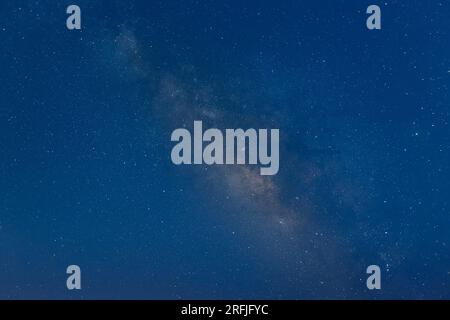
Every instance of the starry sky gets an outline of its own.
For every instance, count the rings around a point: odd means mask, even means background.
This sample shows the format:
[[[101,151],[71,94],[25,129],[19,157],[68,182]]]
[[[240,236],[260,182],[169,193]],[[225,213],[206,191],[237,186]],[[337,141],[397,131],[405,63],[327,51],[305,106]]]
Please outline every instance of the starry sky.
[[[0,299],[443,299],[450,299],[450,132],[449,128],[450,108],[450,4],[445,1],[256,1],[126,1],[110,0],[42,1],[5,0],[0,2]],[[170,159],[172,130],[192,127],[195,119],[210,128],[280,128],[280,172],[274,176],[261,176],[256,166],[174,166]],[[66,7],[72,3],[82,7],[82,31],[66,29]],[[66,290],[66,268],[73,263],[82,269],[82,291]],[[382,272],[382,290],[367,290],[366,266],[378,264]],[[377,3],[382,9],[382,30],[368,31],[366,8]]]

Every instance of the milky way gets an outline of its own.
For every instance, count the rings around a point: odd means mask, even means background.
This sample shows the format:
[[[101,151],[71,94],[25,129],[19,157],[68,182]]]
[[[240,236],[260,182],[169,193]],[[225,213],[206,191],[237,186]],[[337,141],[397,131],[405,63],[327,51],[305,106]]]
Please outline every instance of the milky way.
[[[5,1],[0,6],[1,69],[0,108],[1,175],[0,188],[0,298],[143,298],[147,299],[198,298],[260,299],[343,298],[449,298],[448,202],[449,176],[449,107],[448,86],[450,63],[448,8],[447,3],[384,1],[382,30],[366,29],[366,7],[358,1],[302,1],[254,4],[186,1],[79,1],[84,22],[81,31],[65,29],[65,4]],[[280,170],[275,176],[261,176],[257,165],[175,166],[171,161],[171,133],[178,128],[192,128],[194,121],[202,121],[205,128],[280,128]],[[83,273],[83,291],[72,293],[64,289],[68,264],[79,264]],[[366,288],[366,267],[375,264],[381,266],[383,290],[371,291]]]

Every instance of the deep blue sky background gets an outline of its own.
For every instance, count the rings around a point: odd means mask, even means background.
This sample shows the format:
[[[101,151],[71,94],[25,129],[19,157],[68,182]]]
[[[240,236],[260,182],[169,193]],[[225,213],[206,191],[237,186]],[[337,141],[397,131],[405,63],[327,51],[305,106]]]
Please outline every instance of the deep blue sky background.
[[[43,298],[236,299],[403,298],[450,298],[450,257],[449,172],[450,4],[445,1],[78,1],[13,1],[0,2],[0,298]],[[255,167],[173,166],[170,160],[170,132],[180,127],[192,128],[193,120],[202,120],[207,127],[230,128],[281,128],[281,162],[278,176],[262,178]],[[73,2],[82,8],[82,31],[68,31],[65,26],[65,8]],[[67,265],[78,264],[82,270],[82,291],[70,293],[65,286]],[[372,3],[382,7],[382,31],[367,31],[365,9]],[[382,291],[367,291],[365,268],[374,263],[382,268]]]

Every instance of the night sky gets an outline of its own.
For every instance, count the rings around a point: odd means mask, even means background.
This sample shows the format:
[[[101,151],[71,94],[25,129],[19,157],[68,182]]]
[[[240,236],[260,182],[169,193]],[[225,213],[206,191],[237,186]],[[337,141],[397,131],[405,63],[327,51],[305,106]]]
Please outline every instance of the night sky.
[[[0,299],[389,299],[393,298],[450,299],[450,87],[450,4],[446,1],[297,1],[148,1],[41,1],[3,0],[0,8]],[[206,128],[280,128],[280,170],[276,176],[260,176],[258,167],[247,165],[174,165],[169,156],[174,145],[169,136],[176,128],[192,129],[194,120],[201,120]],[[82,30],[66,29],[66,7],[76,3],[82,10]],[[66,268],[73,263],[82,269],[82,290],[68,291]],[[377,3],[382,9],[382,30],[368,30],[366,8]],[[368,290],[366,267],[373,264],[381,266],[382,290]]]

